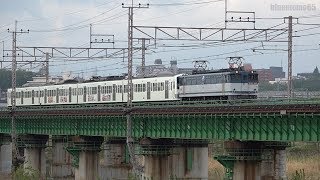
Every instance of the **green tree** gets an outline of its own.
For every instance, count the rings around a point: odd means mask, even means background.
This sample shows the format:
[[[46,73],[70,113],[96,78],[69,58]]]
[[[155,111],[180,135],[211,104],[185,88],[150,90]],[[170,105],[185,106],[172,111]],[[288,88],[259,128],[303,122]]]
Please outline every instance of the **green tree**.
[[[32,77],[36,75],[36,73],[30,71],[22,70],[17,70],[16,74],[17,78],[16,79],[17,87],[20,87],[28,81],[32,80]],[[4,69],[0,69],[0,89],[5,90],[11,87],[11,79],[12,75],[11,74],[11,70]]]

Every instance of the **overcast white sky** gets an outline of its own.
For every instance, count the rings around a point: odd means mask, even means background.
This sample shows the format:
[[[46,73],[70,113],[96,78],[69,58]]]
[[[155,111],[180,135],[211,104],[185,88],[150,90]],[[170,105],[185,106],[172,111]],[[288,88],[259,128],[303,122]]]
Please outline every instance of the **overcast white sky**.
[[[123,1],[113,0],[2,0],[0,8],[0,41],[4,41],[5,49],[11,49],[11,35],[7,32],[7,28],[13,29],[14,20],[18,20],[18,29],[30,29],[30,33],[18,36],[17,46],[56,46],[79,47],[89,47],[89,24],[93,24],[93,33],[114,34],[116,40],[115,47],[127,47],[127,10],[120,7]],[[199,49],[199,43],[195,47],[195,42],[181,41],[158,41],[158,48],[148,52],[146,59],[147,64],[153,64],[155,59],[161,58],[164,64],[169,64],[171,59],[177,59],[179,67],[192,67],[193,60],[209,60],[209,68],[222,68],[227,66],[226,56],[243,56],[246,63],[252,63],[254,68],[267,68],[271,66],[282,66],[287,70],[287,53],[280,51],[265,51],[261,53],[253,52],[249,48],[259,47],[262,43],[243,43],[229,44],[222,46],[208,46]],[[150,3],[150,8],[135,10],[134,19],[134,25],[207,27],[224,27],[224,1],[210,0],[141,0],[134,3]],[[273,0],[228,0],[228,10],[243,11],[254,11],[257,18],[281,18],[291,15],[299,18],[299,23],[320,23],[320,0],[285,0],[281,1]],[[294,29],[295,33],[294,44],[294,73],[312,71],[315,66],[320,66],[319,58],[320,52],[320,26],[302,25],[295,24]],[[105,59],[73,62],[60,59],[53,59],[50,68],[50,74],[58,75],[65,71],[72,71],[74,75],[83,74],[89,76],[94,74],[101,75],[112,75],[126,72],[126,63],[120,58]],[[303,10],[272,10],[271,5],[310,5],[315,8]],[[256,28],[266,28],[283,23],[283,19],[257,19]],[[264,48],[275,49],[287,49],[287,43],[264,43]],[[134,64],[139,65],[141,60],[135,59]],[[278,28],[286,28],[288,24],[282,24]],[[232,24],[228,27],[239,27],[239,24]],[[174,48],[167,47],[171,45],[178,46]],[[249,23],[244,26],[253,27]],[[124,3],[132,2],[124,0]],[[283,39],[288,35],[284,34]],[[140,53],[135,54],[139,57]]]

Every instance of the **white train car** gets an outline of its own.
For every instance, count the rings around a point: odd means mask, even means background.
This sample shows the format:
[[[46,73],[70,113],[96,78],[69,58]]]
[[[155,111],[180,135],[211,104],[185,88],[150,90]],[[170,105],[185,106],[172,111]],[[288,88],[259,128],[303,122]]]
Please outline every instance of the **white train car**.
[[[16,88],[16,106],[22,106],[47,105],[79,104],[98,103],[114,103],[127,102],[127,98],[128,84],[126,79],[121,80],[103,81],[71,84],[49,85],[47,86]],[[175,75],[177,76],[142,78],[133,79],[133,102],[154,101],[170,101],[179,100],[177,88],[177,78],[182,75]],[[11,106],[11,89],[9,89],[7,98],[8,106]]]

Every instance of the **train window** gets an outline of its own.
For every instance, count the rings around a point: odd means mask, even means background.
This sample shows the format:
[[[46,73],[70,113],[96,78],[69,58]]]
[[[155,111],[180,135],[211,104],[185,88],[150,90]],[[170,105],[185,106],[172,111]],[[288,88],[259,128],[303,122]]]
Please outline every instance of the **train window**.
[[[97,94],[97,87],[92,87],[91,92],[93,94]]]
[[[254,83],[258,82],[258,74],[249,74],[249,82],[256,82]]]
[[[61,96],[66,96],[64,94],[64,90],[63,89],[59,89],[58,94]]]
[[[128,85],[124,85],[124,93],[128,93]]]
[[[237,83],[241,81],[241,78],[239,74],[232,74],[230,75],[231,79],[232,84],[233,83]]]
[[[162,81],[161,86],[161,91],[164,91],[164,83]]]
[[[77,89],[73,88],[72,89],[72,96],[76,96],[77,95],[76,91],[77,93]]]
[[[24,91],[24,97],[26,98],[30,98],[31,96],[29,95],[31,95],[30,91],[26,91],[25,93]]]
[[[205,76],[204,84],[212,84],[212,76]]]
[[[248,80],[248,75],[247,74],[243,74],[242,78],[243,82],[247,82]]]
[[[146,84],[143,84],[143,92],[146,92]]]
[[[83,88],[78,88],[78,95],[83,95]]]
[[[157,91],[157,83],[152,83],[153,85],[153,91]]]
[[[39,92],[37,91],[33,92],[36,94],[33,96],[38,97],[39,97]]]
[[[106,94],[106,86],[102,86],[101,89],[101,94]]]

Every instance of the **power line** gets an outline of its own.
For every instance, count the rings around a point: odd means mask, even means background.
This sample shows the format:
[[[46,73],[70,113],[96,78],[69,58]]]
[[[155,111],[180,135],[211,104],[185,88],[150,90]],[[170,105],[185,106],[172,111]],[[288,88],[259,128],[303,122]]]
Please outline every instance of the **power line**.
[[[116,9],[120,7],[118,6],[119,5],[115,6],[109,10],[103,12],[90,18],[80,21],[76,23],[65,26],[58,29],[36,30],[32,30],[32,29],[29,31],[36,32],[51,32],[62,31],[73,30],[74,28],[78,29],[86,27],[90,25],[90,23],[88,24],[78,26],[74,27],[71,27],[77,25],[78,25],[91,20],[103,15]]]
[[[61,16],[53,16],[51,17],[46,17],[36,18],[30,19],[20,20],[20,22],[25,22],[40,21],[49,20],[51,19],[56,20],[54,19]],[[85,11],[92,9],[90,8],[86,8],[84,9],[83,9],[76,11],[71,12],[63,14],[65,16],[72,15],[84,12]],[[93,6],[97,8],[98,7],[99,7],[107,5],[113,2],[115,2],[115,0],[111,0],[113,1],[110,1]]]

